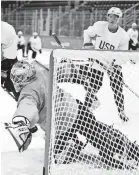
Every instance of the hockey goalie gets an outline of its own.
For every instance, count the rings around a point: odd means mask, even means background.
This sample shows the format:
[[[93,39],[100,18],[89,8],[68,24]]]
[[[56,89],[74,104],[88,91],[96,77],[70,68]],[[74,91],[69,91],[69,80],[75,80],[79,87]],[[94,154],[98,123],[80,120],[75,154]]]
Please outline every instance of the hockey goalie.
[[[82,150],[83,150],[89,142],[93,147],[96,147],[99,151],[99,155],[102,162],[109,166],[116,168],[137,168],[139,161],[139,147],[136,143],[132,143],[127,137],[118,130],[97,120],[93,113],[89,111],[90,107],[90,104],[86,102],[86,97],[84,103],[83,103],[77,99],[73,99],[70,94],[65,93],[63,90],[57,87],[57,98],[64,104],[63,107],[59,106],[55,106],[60,118],[61,116],[69,118],[74,117],[74,121],[72,125],[68,126],[69,129],[61,133],[57,133],[55,140],[54,152],[55,164],[63,163],[67,164],[80,159]],[[25,151],[28,147],[32,139],[32,134],[37,130],[33,128],[37,122],[45,132],[45,125],[47,117],[46,115],[47,113],[47,100],[48,92],[46,91],[48,84],[48,74],[49,70],[42,68],[36,61],[32,64],[25,62],[17,62],[13,67],[11,71],[11,78],[17,92],[21,91],[20,92],[17,108],[13,117],[12,124],[6,124],[6,127],[9,131],[16,143],[20,151]],[[128,160],[132,160],[137,163],[133,165],[127,165],[122,160],[117,160],[113,157],[117,153]],[[73,108],[72,115],[66,110],[72,102],[75,108]],[[86,139],[85,143],[78,138],[78,134],[83,135]],[[45,82],[41,75],[45,75]],[[65,158],[61,159],[60,157],[64,154]],[[69,100],[68,102],[64,101],[68,98]],[[73,145],[70,145],[70,141],[72,141]],[[41,85],[37,83],[41,81]],[[61,95],[58,95],[59,91]]]

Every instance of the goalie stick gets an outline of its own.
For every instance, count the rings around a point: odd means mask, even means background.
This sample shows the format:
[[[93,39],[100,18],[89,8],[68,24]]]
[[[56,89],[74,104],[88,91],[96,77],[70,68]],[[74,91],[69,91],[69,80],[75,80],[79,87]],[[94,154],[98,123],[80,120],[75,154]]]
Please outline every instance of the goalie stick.
[[[102,67],[100,68],[102,68],[108,72],[109,74],[113,75],[114,72],[113,72],[109,70],[108,70],[107,66],[106,66],[101,62],[97,60],[93,59],[92,58],[93,63],[94,61]],[[123,85],[131,92],[138,98],[139,98],[139,95],[133,90],[123,81],[122,80]],[[52,34],[52,35],[57,43],[61,48],[64,48],[64,45],[63,47],[61,42],[55,33]],[[71,59],[70,61],[72,61]]]
[[[108,74],[113,75],[114,74],[116,74],[109,69],[109,71],[106,66],[101,62],[97,60],[95,60],[102,68],[108,72]],[[139,98],[139,95],[134,91],[123,81],[122,80],[123,85],[131,92],[138,98]],[[113,68],[111,67],[110,67],[111,69]],[[112,76],[112,77],[113,77],[114,76]]]

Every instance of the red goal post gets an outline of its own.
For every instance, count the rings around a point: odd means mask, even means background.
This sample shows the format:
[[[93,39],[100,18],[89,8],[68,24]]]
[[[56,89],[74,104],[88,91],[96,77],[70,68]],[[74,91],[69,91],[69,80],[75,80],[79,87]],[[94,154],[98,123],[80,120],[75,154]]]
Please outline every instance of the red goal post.
[[[131,151],[127,149],[129,142],[133,143],[132,139],[128,137],[127,133],[120,132],[127,137],[126,141],[123,153],[122,154],[124,163],[123,164],[123,169],[115,168],[107,165],[107,161],[101,161],[99,157],[103,158],[102,155],[96,156],[93,150],[91,143],[95,143],[92,140],[87,142],[87,144],[91,145],[88,154],[89,154],[86,160],[82,154],[86,154],[85,149],[86,152],[86,147],[82,150],[81,154],[76,157],[74,162],[66,163],[62,163],[63,159],[63,156],[60,156],[58,163],[55,162],[56,156],[55,157],[56,148],[55,146],[57,137],[62,134],[67,132],[73,125],[76,120],[78,113],[79,108],[78,107],[77,100],[79,100],[83,105],[86,94],[87,89],[84,83],[88,78],[87,76],[91,76],[89,72],[95,69],[103,72],[105,77],[103,81],[108,81],[108,74],[115,77],[115,72],[113,75],[113,65],[118,65],[118,69],[122,67],[123,78],[122,82],[124,91],[125,103],[125,110],[127,111],[127,115],[135,115],[134,119],[139,112],[137,102],[139,105],[139,85],[137,80],[139,80],[139,51],[114,51],[102,50],[104,51],[96,50],[80,50],[60,49],[56,49],[51,52],[49,70],[50,70],[48,88],[48,104],[46,124],[46,134],[44,164],[44,175],[53,175],[51,174],[65,175],[67,174],[72,175],[73,171],[76,174],[82,174],[86,175],[94,173],[96,175],[104,173],[105,175],[109,174],[109,169],[111,169],[111,174],[113,175],[117,173],[119,174],[130,175],[139,172],[138,168],[138,164],[136,162],[139,158],[133,158],[132,163],[127,159],[128,155],[124,155],[125,151],[127,153]],[[95,120],[102,123],[108,127],[115,121],[105,121],[105,115],[102,110],[101,114],[101,107],[98,105],[97,110],[99,114],[96,113]],[[86,138],[82,132],[78,131],[79,132],[77,135],[83,143]],[[103,94],[107,93],[104,90],[100,95],[99,92],[103,86],[94,94],[103,99]],[[115,109],[114,111],[111,112],[107,111],[108,115],[118,116]],[[130,105],[129,101],[133,102],[132,103],[131,110],[128,109]],[[70,145],[69,141],[73,139],[71,138],[65,141]],[[126,164],[130,164],[128,168],[125,168]],[[113,107],[114,109],[116,105],[112,102]],[[98,138],[97,140],[98,144],[101,144]],[[112,120],[118,121],[118,117],[115,119]],[[136,110],[136,114],[132,111],[132,110]],[[81,81],[75,81],[76,78]],[[111,142],[111,137],[108,136],[108,137]],[[105,101],[109,100],[105,97]],[[137,144],[139,144],[139,140],[137,140]],[[82,125],[82,121],[79,123]],[[65,151],[65,157],[67,154]],[[97,149],[100,151],[98,146]],[[86,127],[84,125],[81,127]],[[118,132],[114,130],[113,132]],[[90,149],[92,151],[90,154]],[[82,70],[79,69],[82,67]],[[95,109],[93,112],[95,113]],[[93,132],[97,132],[96,130]],[[87,73],[86,75],[85,70]],[[100,104],[101,106],[101,99]],[[130,123],[130,116],[129,121]]]

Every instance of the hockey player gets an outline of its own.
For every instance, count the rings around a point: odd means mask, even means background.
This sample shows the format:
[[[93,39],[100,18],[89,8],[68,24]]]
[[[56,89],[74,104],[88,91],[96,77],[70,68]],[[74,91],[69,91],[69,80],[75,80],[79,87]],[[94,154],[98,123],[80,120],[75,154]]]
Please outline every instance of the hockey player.
[[[127,32],[130,38],[129,43],[129,50],[137,50],[139,42],[138,44],[138,38],[139,34],[137,30],[137,24],[136,23],[132,23],[132,28],[128,29],[128,31]]]
[[[42,45],[41,38],[39,37],[37,32],[33,32],[33,35],[29,40],[27,47],[27,53],[28,55],[28,51],[31,50],[32,52],[32,58],[35,59],[37,54],[37,52],[42,53],[42,49],[41,51],[42,47]]]
[[[23,151],[27,149],[31,141],[33,129],[36,123],[40,125],[41,129],[45,131],[46,128],[47,110],[48,86],[48,82],[49,70],[43,66],[38,62],[35,60],[31,63],[26,62],[28,61],[19,61],[13,65],[10,77],[12,81],[17,92],[21,92],[17,103],[17,108],[13,117],[12,122],[11,124],[6,123],[6,127],[10,132],[12,136],[17,144],[19,151]],[[62,97],[61,104],[65,103],[65,102]],[[66,113],[65,108],[63,108],[64,115]],[[62,107],[60,107],[61,112],[62,111]],[[70,97],[69,100],[70,102]]]
[[[113,7],[108,10],[107,16],[107,20],[109,21],[100,21],[96,22],[93,26],[88,27],[88,29],[84,30],[84,47],[87,49],[89,46],[90,48],[91,38],[96,36],[95,49],[114,50],[128,50],[129,37],[128,36],[127,32],[122,28],[119,25],[120,18],[122,17],[122,13],[120,9],[115,7]],[[120,117],[123,121],[128,121],[128,118],[125,113],[124,105],[123,84],[123,79],[122,68],[120,65],[116,65],[115,61],[114,59],[112,65],[113,69],[112,73],[108,73],[108,75],[110,79],[110,85],[114,93],[114,98],[118,109],[118,113]],[[103,77],[104,77],[104,73],[99,70],[92,68],[90,77],[88,77],[90,80],[90,85],[93,89],[91,93],[89,92],[91,95],[95,90],[95,93],[99,90],[102,85]],[[100,63],[98,59],[98,64]],[[90,99],[89,96],[88,99]]]
[[[19,94],[17,93],[16,92],[13,86],[13,84],[10,79],[10,72],[12,67],[15,62],[17,62],[17,36],[15,30],[12,25],[11,25],[6,22],[1,21],[1,55],[2,59],[1,64],[1,83],[2,87],[8,91],[8,92],[12,92],[14,94],[16,101],[17,99]]]
[[[13,117],[12,124],[6,124],[7,129],[9,129],[12,134],[13,137],[16,142],[19,149],[19,151],[23,151],[27,149],[31,141],[32,135],[32,128],[34,128],[35,124],[38,123],[43,130],[45,130],[45,126],[47,111],[47,100],[48,78],[48,74],[49,72],[47,68],[41,67],[39,63],[38,63],[34,60],[31,64],[25,61],[19,61],[14,64],[11,71],[11,75],[10,76],[15,88],[17,92],[21,92],[17,103],[17,108]]]
[[[25,57],[25,39],[23,35],[23,33],[24,32],[20,31],[18,33],[18,46],[17,44],[18,50],[22,49],[22,56]]]

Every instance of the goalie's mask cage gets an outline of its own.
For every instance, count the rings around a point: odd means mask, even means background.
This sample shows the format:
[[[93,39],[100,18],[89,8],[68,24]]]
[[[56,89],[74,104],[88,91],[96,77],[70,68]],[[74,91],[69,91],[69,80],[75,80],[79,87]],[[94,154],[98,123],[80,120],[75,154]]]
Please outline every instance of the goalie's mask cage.
[[[32,66],[34,65],[25,61],[19,61],[17,62],[16,62],[13,66],[11,70],[10,77],[14,85],[16,91],[19,92],[20,92],[22,88],[33,80],[34,80],[34,79],[36,76],[36,71],[34,66]]]
[[[139,52],[119,51],[99,51],[57,49],[52,51],[50,61],[50,71],[48,97],[48,109],[46,127],[46,138],[45,153],[44,174],[47,175],[103,175],[137,175],[139,172],[139,135],[138,131],[139,117]],[[122,119],[125,114],[129,119],[129,121],[124,123]]]

